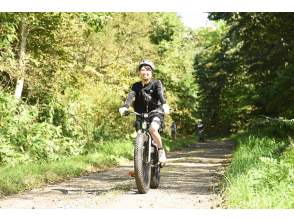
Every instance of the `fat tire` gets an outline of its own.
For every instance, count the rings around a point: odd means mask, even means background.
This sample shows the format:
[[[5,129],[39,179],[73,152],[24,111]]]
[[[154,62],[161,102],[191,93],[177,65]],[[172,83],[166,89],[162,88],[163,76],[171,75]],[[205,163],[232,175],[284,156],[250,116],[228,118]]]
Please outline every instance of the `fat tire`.
[[[148,160],[148,137],[145,133],[140,133],[137,137],[136,139],[134,153],[134,163],[135,177],[137,188],[140,193],[145,194],[149,191],[150,185],[151,167],[151,163],[146,164],[145,162]]]
[[[158,155],[157,153],[153,153],[152,155],[153,159],[153,163],[151,164],[155,165],[151,168],[151,175],[150,188],[155,189],[159,187],[160,179],[160,167],[158,163]]]

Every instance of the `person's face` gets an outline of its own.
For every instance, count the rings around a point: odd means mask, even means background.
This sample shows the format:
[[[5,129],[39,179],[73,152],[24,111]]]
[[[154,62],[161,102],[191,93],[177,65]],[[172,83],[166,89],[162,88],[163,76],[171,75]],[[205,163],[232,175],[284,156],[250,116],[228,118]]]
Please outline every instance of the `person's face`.
[[[149,67],[145,67],[144,65],[140,70],[141,77],[144,81],[148,81],[151,77],[152,75],[152,69]]]

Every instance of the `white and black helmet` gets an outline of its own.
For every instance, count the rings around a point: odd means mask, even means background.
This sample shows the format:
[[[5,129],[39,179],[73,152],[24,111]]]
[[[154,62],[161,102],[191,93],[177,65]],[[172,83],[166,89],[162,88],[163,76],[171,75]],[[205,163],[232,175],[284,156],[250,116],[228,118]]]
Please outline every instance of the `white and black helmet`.
[[[139,70],[140,70],[142,65],[147,65],[151,67],[153,73],[155,69],[154,66],[154,65],[150,60],[144,59],[146,60],[142,60],[139,65]]]

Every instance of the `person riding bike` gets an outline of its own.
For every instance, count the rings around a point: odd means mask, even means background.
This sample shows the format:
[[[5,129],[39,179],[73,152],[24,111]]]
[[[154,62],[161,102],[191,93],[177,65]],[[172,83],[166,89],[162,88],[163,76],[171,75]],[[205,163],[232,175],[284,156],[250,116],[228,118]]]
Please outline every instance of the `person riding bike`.
[[[171,132],[172,138],[173,136],[175,140],[176,138],[176,124],[175,126],[174,121],[170,127],[171,128]]]
[[[202,138],[203,136],[204,127],[201,121],[198,121],[198,132],[202,132],[201,133]]]
[[[202,131],[203,132],[204,131],[204,127],[201,121],[198,121],[198,131]]]
[[[134,96],[135,97],[134,106],[134,111],[141,113],[146,113],[146,107],[148,103],[148,111],[159,110],[169,115],[170,107],[166,103],[164,96],[164,92],[162,84],[160,80],[152,79],[151,78],[154,71],[155,70],[154,65],[150,60],[142,60],[139,65],[139,69],[142,81],[134,83],[131,88],[128,96],[123,107],[118,110],[122,116],[125,111],[129,108],[133,101]],[[164,124],[164,115],[156,114],[150,118],[150,124],[149,131],[152,137],[158,148],[159,156],[159,162],[163,164],[166,160],[165,152],[163,148],[160,133]],[[135,127],[138,134],[142,132],[142,119],[137,116],[136,118]]]

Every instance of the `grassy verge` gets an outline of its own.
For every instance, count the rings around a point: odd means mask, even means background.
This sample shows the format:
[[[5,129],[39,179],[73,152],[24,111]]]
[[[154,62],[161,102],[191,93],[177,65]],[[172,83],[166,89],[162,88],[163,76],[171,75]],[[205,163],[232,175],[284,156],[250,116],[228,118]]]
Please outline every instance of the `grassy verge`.
[[[224,194],[226,198],[226,205],[228,208],[249,209],[294,209],[294,171],[293,164],[287,163],[280,160],[278,152],[283,147],[283,143],[267,137],[261,137],[254,135],[238,135],[233,138],[238,143],[233,153],[234,159],[227,171],[224,185],[225,187]]]
[[[135,139],[130,139],[132,140],[107,142],[100,146],[99,152],[86,155],[72,156],[68,158],[52,162],[44,162],[24,163],[14,166],[6,166],[0,167],[0,198],[30,189],[44,185],[59,182],[63,180],[84,175],[88,173],[97,171],[106,168],[119,165],[120,162],[125,162],[133,160],[133,150]],[[182,148],[191,144],[198,140],[192,137],[193,138],[179,138],[176,140],[172,140],[162,137],[165,150],[167,152]]]

